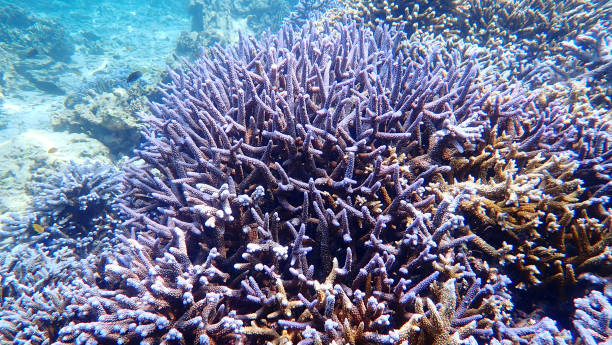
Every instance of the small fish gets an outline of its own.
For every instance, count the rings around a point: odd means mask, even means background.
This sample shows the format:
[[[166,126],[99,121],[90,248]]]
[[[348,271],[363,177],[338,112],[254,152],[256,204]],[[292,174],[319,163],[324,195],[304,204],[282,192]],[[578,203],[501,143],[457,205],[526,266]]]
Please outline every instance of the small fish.
[[[44,227],[39,224],[35,223],[33,224],[32,225],[33,229],[38,233],[40,234],[44,232]]]
[[[56,147],[52,147],[48,149],[47,153],[51,153],[49,154],[57,152],[58,149]]]
[[[33,58],[38,55],[39,52],[37,48],[32,48],[26,52],[25,57],[26,58]]]
[[[132,46],[126,45],[125,48],[126,50],[130,51],[134,48]]]
[[[130,73],[126,80],[128,84],[133,82],[139,79],[143,74],[141,71],[137,71]]]

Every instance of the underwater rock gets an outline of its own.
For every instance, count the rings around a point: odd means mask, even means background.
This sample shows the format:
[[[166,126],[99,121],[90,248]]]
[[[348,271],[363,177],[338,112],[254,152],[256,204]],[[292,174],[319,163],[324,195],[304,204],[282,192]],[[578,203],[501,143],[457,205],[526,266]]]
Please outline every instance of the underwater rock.
[[[246,18],[238,19],[234,19],[229,12],[224,12],[218,17],[207,18],[206,25],[207,29],[203,31],[199,32],[182,31],[177,41],[175,52],[180,56],[185,56],[193,58],[199,57],[202,52],[202,48],[210,47],[216,44],[225,44],[238,41],[239,32],[250,33]]]
[[[191,0],[188,7],[188,11],[191,16],[191,32],[200,32],[204,30],[203,16],[204,16],[203,9],[204,11],[204,3],[200,0]]]
[[[130,153],[140,139],[139,129],[140,123],[137,112],[146,111],[145,98],[134,93],[132,89],[128,90],[120,87],[114,89],[110,92],[94,93],[89,91],[86,96],[81,99],[82,103],[76,103],[65,109],[52,115],[52,125],[55,130],[68,130],[72,132],[85,133],[105,144],[113,155]]]
[[[178,55],[182,56],[186,56],[197,57],[201,54],[202,47],[206,47],[212,42],[217,41],[213,38],[205,37],[210,35],[208,34],[204,35],[200,32],[196,32],[182,31],[177,41],[175,51]]]
[[[217,43],[224,44],[237,42],[240,34],[258,34],[265,30],[277,30],[289,15],[291,8],[290,2],[285,0],[275,0],[235,1],[228,3],[217,0],[202,2],[192,1],[189,8],[203,14],[203,18],[192,18],[192,31],[182,31],[178,39],[175,51],[180,56],[199,57],[202,47],[210,47]],[[195,15],[191,10],[189,15]],[[201,10],[199,6],[203,6]]]
[[[269,30],[273,33],[279,29],[285,18],[289,16],[291,9],[290,2],[285,0],[233,0],[232,11],[234,17],[247,18],[248,27],[252,33],[259,34],[265,30]]]

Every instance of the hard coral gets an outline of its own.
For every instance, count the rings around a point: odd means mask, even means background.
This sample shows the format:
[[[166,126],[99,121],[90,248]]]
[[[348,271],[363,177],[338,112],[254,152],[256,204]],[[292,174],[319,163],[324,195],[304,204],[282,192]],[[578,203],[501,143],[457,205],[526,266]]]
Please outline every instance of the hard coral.
[[[262,40],[242,39],[236,48],[216,49],[184,70],[170,73],[174,83],[162,87],[163,103],[150,105],[156,116],[147,118],[146,145],[136,153],[143,162],[127,167],[125,212],[131,217],[124,225],[134,232],[125,241],[125,254],[99,265],[102,279],[94,285],[83,284],[83,293],[72,300],[73,323],[61,329],[58,343],[218,343],[224,341],[318,344],[325,342],[348,343],[448,343],[485,341],[493,337],[516,339],[551,330],[549,321],[524,329],[515,329],[505,312],[511,305],[506,291],[508,279],[488,268],[471,269],[470,259],[460,248],[475,235],[462,236],[463,218],[455,212],[469,192],[438,198],[423,188],[426,180],[451,168],[441,164],[448,153],[472,151],[491,117],[508,119],[521,110],[522,99],[518,93],[510,103],[502,96],[489,114],[483,106],[490,94],[475,79],[479,71],[472,61],[462,65],[453,51],[412,43],[414,58],[406,57],[399,48],[401,33],[381,26],[374,32],[350,22],[320,31],[309,25],[299,34],[286,27],[278,36],[265,36]],[[501,86],[494,88],[503,95],[510,93]]]
[[[572,76],[577,76],[590,80],[589,85],[594,89],[600,88],[604,90],[599,94],[594,96],[594,103],[610,106],[612,102],[612,37],[606,28],[612,22],[608,21],[605,24],[599,23],[583,34],[577,35],[573,41],[567,41],[561,42],[564,52],[574,57],[567,62],[567,70],[572,71]]]
[[[588,345],[605,344],[612,342],[612,287],[609,282],[602,291],[592,290],[589,295],[583,298],[578,298],[573,301],[576,307],[573,324],[577,331],[582,344]]]
[[[38,246],[32,249],[26,242],[15,246],[10,250],[0,252],[0,344],[49,344],[57,335],[58,328],[65,324],[67,317],[65,310],[73,289],[69,283],[75,279],[85,279],[93,281],[90,268],[93,260],[78,259],[70,248],[64,248],[52,251],[45,250]]]
[[[120,174],[115,167],[97,162],[78,164],[72,162],[61,171],[45,176],[46,181],[34,183],[34,195],[30,214],[24,217],[16,217],[7,221],[9,230],[1,233],[2,237],[11,236],[28,243],[37,243],[49,249],[53,250],[65,247],[76,249],[82,254],[94,252],[107,245],[112,238],[112,234],[119,223],[119,216],[116,211],[115,206],[116,199],[120,192]]]
[[[571,115],[567,106],[554,102],[542,110],[532,100],[525,112],[514,117],[509,121],[497,121],[490,131],[486,131],[482,141],[470,156],[459,153],[449,156],[449,164],[453,167],[448,175],[440,175],[430,187],[436,193],[456,195],[467,187],[476,191],[471,199],[463,201],[460,207],[467,215],[466,222],[478,237],[472,242],[487,255],[500,259],[500,263],[517,271],[512,274],[520,288],[552,283],[563,290],[576,284],[576,274],[588,272],[608,273],[612,257],[608,254],[612,242],[612,234],[609,230],[612,218],[607,207],[610,201],[605,192],[609,187],[609,173],[610,131],[605,119],[594,114],[587,116]],[[594,151],[602,153],[596,157],[592,155]]]
[[[485,0],[415,0],[404,1],[367,0],[342,0],[344,7],[327,15],[327,19],[336,20],[346,14],[371,25],[382,22],[400,26],[410,35],[439,34],[454,45],[464,46],[474,44],[487,48],[485,66],[501,70],[507,80],[519,80],[538,87],[548,83],[569,81],[584,69],[582,60],[591,60],[590,65],[596,65],[587,76],[599,76],[609,74],[610,66],[607,62],[605,41],[600,38],[606,32],[600,27],[609,27],[612,16],[612,6],[609,1],[594,1],[572,0],[561,1],[545,0],[538,1],[528,0],[507,1]],[[610,105],[610,86],[593,83],[592,98],[594,103]],[[604,54],[589,54],[597,44]],[[575,38],[578,44],[568,43]],[[579,59],[567,55],[567,51]]]

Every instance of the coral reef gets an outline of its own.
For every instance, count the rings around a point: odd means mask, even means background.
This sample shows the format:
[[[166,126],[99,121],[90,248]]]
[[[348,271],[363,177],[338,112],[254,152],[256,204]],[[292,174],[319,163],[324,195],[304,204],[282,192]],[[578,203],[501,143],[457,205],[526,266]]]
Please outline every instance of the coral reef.
[[[563,39],[585,32],[601,20],[609,19],[612,14],[612,5],[607,1],[585,1],[579,0],[553,1],[549,0],[539,1],[524,0],[499,2],[488,0],[467,0],[463,3],[459,3],[458,7],[462,17],[467,18],[460,24],[464,25],[463,31],[473,37],[477,37],[482,44],[495,44],[495,40],[500,40],[505,44],[519,45],[530,54],[539,56],[550,53],[558,53],[560,49],[560,44]]]
[[[379,1],[345,0],[346,12],[371,24],[384,23],[405,24],[405,28],[410,33],[421,30],[443,34],[447,37],[451,35],[486,46],[505,46],[514,45],[529,54],[538,55],[560,52],[560,43],[565,39],[587,31],[600,21],[609,20],[612,13],[612,6],[606,1],[594,1],[570,0],[558,2],[550,0],[538,1],[527,0],[511,1],[476,0],[421,0],[399,1]]]
[[[69,35],[61,25],[53,21],[38,17],[16,6],[7,6],[0,9],[0,42],[10,43],[12,49],[16,49],[23,55],[27,54],[32,48],[38,51],[36,54],[47,55],[55,60],[65,62],[69,60],[74,51],[74,47]]]
[[[0,344],[169,344],[259,344],[282,345],[391,344],[592,345],[612,342],[612,120],[610,88],[612,1],[482,0],[331,1],[300,0],[279,34],[246,35],[279,25],[292,6],[285,0],[237,1],[191,1],[192,32],[182,32],[176,52],[195,59],[167,72],[157,91],[128,85],[124,76],[100,73],[107,63],[87,74],[95,78],[64,99],[65,111],[54,115],[54,128],[88,133],[104,142],[116,156],[135,147],[140,129],[144,141],[120,173],[111,165],[71,163],[57,173],[48,173],[66,162],[65,148],[46,135],[23,135],[38,151],[30,161],[2,152],[10,167],[0,170],[2,192],[25,177],[38,181],[30,191],[34,201],[21,215],[0,216]],[[39,41],[40,50],[27,50],[1,41],[20,26],[42,37],[59,26],[35,27],[35,17],[11,5],[0,16],[0,93],[15,87],[15,77],[49,93],[63,94],[53,77],[63,58]],[[78,49],[96,51],[104,42],[93,34],[94,45]],[[40,79],[42,63],[50,65],[50,79]],[[11,207],[3,194],[3,211]]]
[[[67,300],[65,296],[74,290],[65,284],[61,284],[57,286],[45,288],[40,291],[29,293],[23,289],[19,291],[19,297],[3,297],[0,301],[0,343],[5,344],[20,344],[47,345],[57,332],[56,327],[61,324],[65,319],[63,315]]]
[[[0,8],[0,55],[6,56],[5,61],[0,68],[0,90],[5,94],[12,93],[17,90],[35,89],[52,94],[62,94],[63,90],[58,84],[58,75],[65,72],[66,65],[75,49],[71,37],[61,25],[54,21],[41,18],[14,5],[10,5]]]
[[[610,203],[611,171],[610,161],[611,147],[610,115],[594,109],[582,99],[586,97],[576,85],[575,93],[562,95],[561,99],[570,100],[570,105],[548,101],[551,94],[558,95],[566,90],[542,92],[533,102],[527,117],[520,117],[503,131],[497,130],[484,136],[478,154],[470,157],[450,156],[451,174],[437,177],[438,181],[428,186],[434,193],[457,195],[467,188],[477,191],[469,200],[464,200],[460,205],[470,231],[478,237],[468,245],[480,255],[484,262],[500,262],[502,272],[510,276],[518,288],[526,290],[526,296],[539,295],[537,299],[526,297],[524,303],[535,303],[540,307],[555,309],[572,297],[571,290],[576,288],[577,275],[592,272],[608,276],[612,269],[612,257],[609,252],[612,242]],[[536,103],[548,105],[539,111]]]
[[[305,25],[309,21],[319,20],[329,12],[340,6],[339,0],[299,0],[297,4],[293,8],[287,20],[287,22],[298,27]]]
[[[336,20],[347,14],[372,25],[382,22],[402,26],[408,35],[431,33],[439,34],[454,45],[475,44],[489,51],[481,60],[484,70],[495,69],[502,71],[505,79],[526,82],[538,87],[542,85],[568,81],[585,70],[583,66],[590,59],[596,75],[606,74],[608,69],[605,36],[612,19],[612,4],[608,1],[587,1],[577,0],[555,1],[550,0],[538,1],[527,0],[511,1],[476,0],[431,0],[385,1],[343,0],[344,7],[325,16],[330,20]],[[609,104],[610,92],[609,83],[602,85],[594,82],[590,97],[595,104]],[[574,38],[581,42],[576,44],[570,43]],[[596,44],[601,52],[593,52]],[[579,58],[568,57],[567,52]]]
[[[607,28],[599,23],[583,34],[577,35],[573,41],[565,41],[561,43],[565,52],[575,58],[564,64],[565,70],[573,72],[572,77],[579,77],[588,79],[590,88],[593,89],[591,98],[595,104],[606,104],[608,107],[612,105],[612,36]],[[559,74],[565,72],[556,70]],[[612,22],[608,21],[607,26]]]
[[[249,29],[254,33],[258,34],[266,30],[277,31],[283,22],[283,19],[289,16],[291,9],[290,2],[285,0],[232,0],[232,12],[234,16],[246,18]]]
[[[237,41],[239,32],[249,33],[253,31],[248,26],[246,17],[239,17],[233,13],[233,8],[231,2],[215,1],[211,1],[204,4],[202,24],[205,30],[201,31],[182,31],[177,41],[176,52],[179,56],[199,57],[201,53],[201,48],[212,46],[216,44],[224,44]]]
[[[99,281],[82,285],[67,307],[73,321],[60,330],[57,344],[82,343],[217,343],[225,341],[244,343],[366,343],[389,344],[507,343],[564,344],[570,335],[547,318],[520,324],[511,318],[510,279],[464,249],[479,238],[471,232],[458,208],[478,190],[467,188],[455,195],[432,192],[428,185],[457,168],[450,164],[454,157],[481,155],[481,142],[532,118],[532,97],[515,88],[478,81],[478,66],[473,60],[462,62],[458,52],[417,42],[400,42],[404,34],[380,25],[373,31],[350,22],[318,30],[311,24],[298,33],[286,27],[276,36],[240,40],[236,47],[213,49],[195,63],[170,74],[173,83],[162,86],[162,102],[150,104],[155,116],[146,117],[145,143],[126,170],[123,208],[131,234],[124,238],[123,255],[105,258],[98,266]],[[539,126],[531,125],[522,144],[528,148],[540,141]],[[413,53],[406,57],[400,43]]]
[[[563,103],[550,104],[552,97],[545,101],[544,91],[534,100],[530,116],[513,117],[513,124],[499,123],[494,131],[484,130],[481,141],[475,149],[467,153],[447,151],[444,163],[453,167],[450,171],[434,178],[437,182],[427,187],[434,193],[457,195],[467,188],[475,190],[474,196],[460,205],[476,238],[477,248],[505,265],[520,289],[535,285],[558,286],[561,291],[576,284],[576,274],[594,271],[608,272],[612,263],[608,253],[612,240],[610,210],[610,117],[605,107],[609,87],[605,79],[608,63],[606,27],[612,12],[610,2],[565,1],[561,3],[521,1],[507,2],[467,1],[441,2],[437,1],[373,2],[348,2],[346,11],[372,25],[377,22],[391,22],[412,35],[411,39],[427,40],[432,36],[426,32],[442,33],[447,46],[457,48],[464,55],[476,54],[485,71],[480,80],[484,82],[497,78],[509,80],[518,79],[537,85],[556,80],[566,81],[577,76],[604,81],[589,83],[587,97],[567,98],[577,90],[555,93]],[[577,35],[575,45],[562,41]],[[564,56],[564,51],[574,53],[578,58]],[[477,45],[493,47],[483,50]],[[592,107],[605,104],[601,110]]]
[[[130,72],[125,70],[122,70],[117,72],[109,72],[103,74],[99,72],[93,73],[92,77],[83,81],[76,89],[75,91],[66,96],[64,103],[65,108],[72,108],[79,103],[87,102],[87,97],[95,97],[95,94],[109,93],[113,93],[114,89],[121,88],[128,90],[130,87],[126,80]]]
[[[460,0],[419,0],[397,1],[382,1],[376,0],[372,1],[360,0],[339,0],[344,6],[344,12],[349,14],[355,18],[359,18],[363,20],[371,26],[373,26],[384,23],[389,24],[407,24],[405,28],[410,34],[420,29],[431,32],[458,33],[460,25],[464,23],[457,23],[463,18],[458,18],[460,13],[460,7],[465,4]],[[331,12],[332,17],[338,14]]]
[[[276,31],[290,14],[292,5],[286,0],[237,0],[227,1],[213,0],[204,2],[196,1],[190,2],[189,12],[192,17],[192,23],[198,22],[192,26],[192,31],[182,31],[177,42],[176,52],[180,55],[191,57],[199,57],[202,48],[213,46],[218,43],[222,44],[238,42],[239,34],[258,34],[266,30]],[[193,10],[197,10],[197,14],[202,12],[203,18],[193,18]],[[201,27],[205,30],[193,30],[194,25],[197,28]]]

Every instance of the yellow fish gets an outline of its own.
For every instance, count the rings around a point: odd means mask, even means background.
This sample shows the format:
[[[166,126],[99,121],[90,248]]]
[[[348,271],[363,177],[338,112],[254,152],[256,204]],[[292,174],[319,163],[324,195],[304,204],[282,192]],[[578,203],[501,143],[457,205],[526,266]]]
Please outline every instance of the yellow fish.
[[[44,227],[39,224],[35,223],[32,225],[34,230],[38,233],[40,234],[44,232]]]

